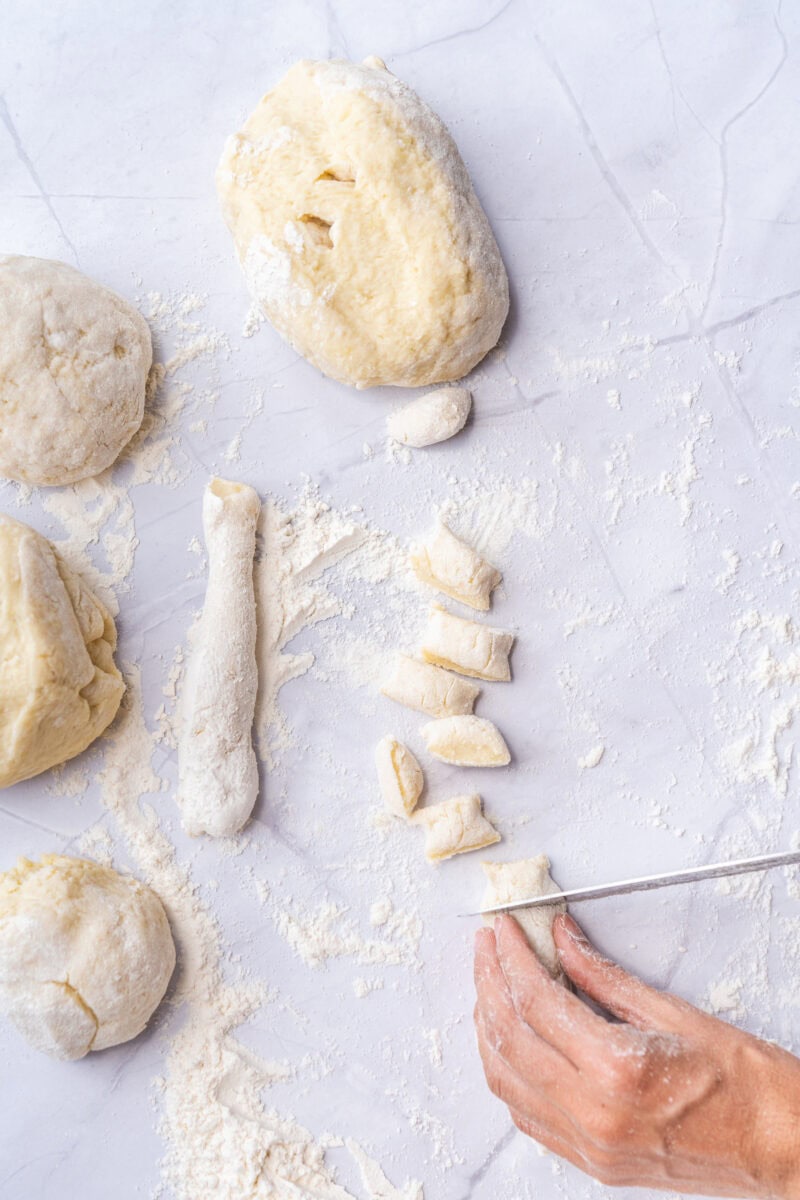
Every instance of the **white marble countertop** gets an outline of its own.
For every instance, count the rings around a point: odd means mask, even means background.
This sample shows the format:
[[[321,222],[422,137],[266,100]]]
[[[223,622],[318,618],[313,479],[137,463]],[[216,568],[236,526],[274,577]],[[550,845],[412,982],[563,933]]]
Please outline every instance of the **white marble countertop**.
[[[148,293],[202,296],[197,320],[226,336],[177,375],[191,387],[172,454],[184,479],[133,486],[110,520],[139,539],[129,577],[117,588],[122,660],[140,666],[147,725],[152,729],[171,661],[203,593],[199,558],[190,549],[205,480],[214,471],[245,479],[291,506],[307,475],[338,510],[358,503],[367,519],[405,539],[427,526],[432,508],[471,487],[537,490],[533,516],[501,554],[506,587],[494,614],[520,631],[514,683],[491,701],[515,754],[515,767],[480,785],[505,837],[496,858],[548,851],[564,885],[786,846],[798,832],[792,759],[799,675],[798,601],[800,208],[796,163],[800,11],[750,0],[528,3],[524,0],[358,3],[353,0],[172,4],[124,0],[46,6],[11,0],[0,47],[0,178],[2,250],[64,259],[144,306]],[[481,898],[474,855],[430,871],[415,844],[372,830],[372,745],[396,719],[387,702],[336,674],[334,624],[299,638],[318,663],[280,697],[296,739],[266,783],[247,847],[239,857],[181,837],[173,804],[174,751],[156,747],[150,799],[238,963],[277,990],[282,1003],[259,1010],[240,1038],[268,1059],[305,1065],[267,1099],[313,1132],[356,1137],[396,1185],[418,1177],[428,1200],[514,1200],[611,1195],[524,1140],[484,1086],[472,1036],[471,927],[455,915]],[[213,173],[224,139],[295,58],[378,54],[429,101],[453,130],[499,240],[512,281],[513,309],[501,346],[475,374],[475,422],[453,443],[405,462],[385,459],[383,422],[394,395],[353,392],[318,376],[266,327],[244,339],[245,288],[214,198]],[[9,1027],[0,1028],[0,1197],[7,1200],[152,1196],[163,1153],[152,1091],[180,1013],[168,1005],[139,1040],[75,1064],[57,1064],[30,1051]],[[595,903],[578,914],[602,948],[654,983],[799,1050],[797,902],[780,872],[772,878]],[[404,963],[366,966],[346,952],[315,968],[300,958],[252,893],[253,871],[290,905],[341,904],[366,938],[370,905],[384,893],[424,923],[418,953]],[[138,868],[94,781],[103,747],[86,757],[90,786],[74,795],[47,775],[0,797],[1,861],[87,845],[86,830],[107,829],[116,863]],[[59,540],[85,526],[70,516],[0,485],[0,505]],[[354,1196],[368,1196],[343,1150],[328,1156]],[[352,584],[353,629],[381,594]],[[165,320],[154,331],[164,358],[187,334]],[[577,760],[602,743],[606,752],[597,768],[581,770]],[[359,999],[353,983],[362,976],[383,986]]]

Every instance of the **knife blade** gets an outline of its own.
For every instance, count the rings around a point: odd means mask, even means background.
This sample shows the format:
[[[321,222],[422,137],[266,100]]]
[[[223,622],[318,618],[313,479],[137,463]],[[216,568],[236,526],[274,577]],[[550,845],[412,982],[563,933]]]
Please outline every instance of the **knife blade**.
[[[732,876],[800,863],[800,850],[793,850],[674,871],[656,875],[643,876],[605,884],[554,892],[527,899],[517,900],[463,915],[473,917],[547,906],[560,901],[571,903],[656,889],[681,884],[700,882],[705,880]]]

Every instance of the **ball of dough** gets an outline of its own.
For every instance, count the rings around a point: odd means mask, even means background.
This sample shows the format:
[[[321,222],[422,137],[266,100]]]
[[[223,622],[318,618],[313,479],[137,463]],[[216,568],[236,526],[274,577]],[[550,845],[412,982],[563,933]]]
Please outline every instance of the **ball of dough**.
[[[328,376],[360,388],[377,385],[422,386],[458,379],[474,367],[497,342],[508,311],[508,281],[499,250],[455,144],[442,122],[407,85],[394,77],[377,58],[360,65],[344,61],[299,61],[262,101],[226,147],[216,176],[221,203],[253,298],[281,335]]]
[[[113,463],[142,423],[147,376],[152,362],[151,336],[145,319],[123,299],[66,264],[32,257],[0,256],[0,475],[34,485],[64,485],[97,474]]]
[[[139,881],[91,861],[58,855],[45,855],[38,864],[22,858],[14,868],[0,875],[0,1006],[35,1049],[68,1061],[129,1040],[141,1032],[164,995],[175,965],[175,948],[163,905],[153,891]]]
[[[0,513],[0,785],[0,789],[37,774],[82,752],[109,725],[117,710],[125,687],[113,659],[116,640],[115,624],[105,607],[61,559],[50,542],[28,526]]]

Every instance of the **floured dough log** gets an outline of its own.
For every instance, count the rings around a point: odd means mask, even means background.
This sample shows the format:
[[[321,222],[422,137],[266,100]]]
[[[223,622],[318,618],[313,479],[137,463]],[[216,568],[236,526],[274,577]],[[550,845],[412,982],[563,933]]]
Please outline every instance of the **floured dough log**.
[[[163,906],[155,893],[137,880],[90,861],[58,855],[44,855],[38,864],[21,857],[15,868],[0,875],[0,1007],[34,1048],[60,1059],[73,1060],[134,1038],[142,1031],[164,995],[176,962],[174,943]]]
[[[513,634],[478,622],[456,616],[439,606],[432,606],[421,648],[422,656],[426,661],[466,675],[489,681],[508,681],[511,677],[509,657],[515,638]]]
[[[455,536],[441,520],[433,533],[425,543],[412,546],[410,561],[414,572],[421,581],[465,604],[481,611],[486,611],[490,608],[492,590],[503,580],[501,573]]]
[[[383,694],[396,702],[425,713],[433,718],[471,713],[481,688],[469,683],[440,668],[400,654],[397,658],[393,675],[381,689]]]
[[[521,899],[531,898],[560,890],[549,875],[550,860],[543,854],[533,858],[511,862],[485,862],[481,864],[488,881],[481,907],[484,909]],[[552,932],[553,921],[558,914],[567,912],[566,902],[561,901],[549,906],[518,910],[512,914],[524,932],[530,945],[554,979],[565,982],[566,978],[561,967]],[[484,923],[493,924],[495,917],[487,914]]]
[[[282,336],[326,375],[360,388],[379,385],[424,386],[460,379],[496,344],[508,311],[508,282],[499,250],[454,142],[442,123],[414,92],[374,57],[361,65],[340,60],[297,62],[252,112],[241,131],[228,140],[216,177],[220,200],[252,297]]]
[[[482,815],[480,795],[475,794],[457,796],[438,804],[420,809],[411,817],[412,822],[421,826],[425,833],[425,855],[429,862],[435,863],[459,854],[484,848],[501,840],[500,835],[490,822]]]
[[[423,790],[424,782],[423,772],[416,758],[408,748],[392,736],[388,735],[378,743],[375,756],[380,788],[387,810],[399,817],[408,817],[413,811]]]
[[[443,388],[418,398],[390,415],[387,423],[390,436],[399,443],[415,448],[422,448],[445,441],[461,431],[467,421],[473,399],[466,388]]]
[[[441,761],[460,766],[494,767],[507,765],[510,761],[510,754],[506,742],[498,729],[491,721],[472,715],[463,715],[444,718],[432,722],[423,727],[422,733],[430,753]]]
[[[0,513],[0,787],[6,787],[44,771],[81,753],[101,734],[116,714],[125,688],[113,658],[117,633],[111,615],[83,581],[66,566],[50,542],[27,526]]]
[[[35,485],[63,485],[96,475],[112,464],[142,424],[146,383],[152,360],[151,336],[146,320],[127,301],[65,263],[26,256],[0,257],[0,475]]]
[[[184,827],[189,834],[231,835],[241,829],[252,812],[258,793],[258,769],[252,742],[252,732],[258,681],[256,658],[256,616],[253,575],[256,527],[261,506],[256,491],[247,485],[213,478],[207,487],[203,498],[203,520],[209,563],[209,575],[203,611],[195,634],[184,686],[179,761],[179,802]]]

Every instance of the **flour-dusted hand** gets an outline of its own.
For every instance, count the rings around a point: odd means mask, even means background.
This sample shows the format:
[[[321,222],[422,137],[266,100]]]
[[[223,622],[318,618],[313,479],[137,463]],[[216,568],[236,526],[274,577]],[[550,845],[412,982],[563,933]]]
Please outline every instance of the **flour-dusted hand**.
[[[247,485],[213,478],[206,489],[203,504],[203,521],[209,560],[209,576],[203,612],[196,632],[184,687],[179,758],[179,800],[185,830],[191,834],[232,835],[248,820],[258,795],[258,768],[251,738],[258,684],[256,656],[256,615],[253,574],[256,528],[261,506],[256,491]]]
[[[612,1186],[639,1186],[706,1195],[794,1200],[800,1196],[800,1062],[787,1052],[740,1031],[674,997],[656,991],[599,954],[567,915],[555,918],[554,935],[564,971],[578,988],[623,1023],[611,1023],[571,992],[555,983],[531,950],[516,922],[506,915],[477,934],[475,972],[478,999],[475,1014],[479,1048],[490,1089],[508,1106],[516,1127],[589,1174]]]

